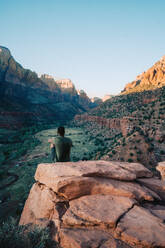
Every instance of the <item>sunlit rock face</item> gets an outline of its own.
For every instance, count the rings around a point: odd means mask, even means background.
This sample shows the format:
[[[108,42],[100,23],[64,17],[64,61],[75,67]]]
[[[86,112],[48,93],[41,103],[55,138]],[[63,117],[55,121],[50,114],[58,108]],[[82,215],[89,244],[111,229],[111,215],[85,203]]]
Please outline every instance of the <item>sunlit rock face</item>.
[[[136,77],[136,79],[132,82],[127,84],[122,92],[123,93],[139,92],[142,91],[146,90],[150,90],[158,88],[165,86],[165,56],[163,56],[159,61],[154,64],[151,68]]]
[[[102,99],[103,103],[104,102],[112,98],[114,96],[110,95],[105,95]]]
[[[35,174],[36,183],[32,187],[22,213],[20,221],[20,225],[33,224],[49,226],[51,223],[51,228],[52,238],[59,242],[62,248],[85,248],[83,247],[104,248],[122,248],[139,247],[144,248],[165,247],[165,223],[165,208],[163,195],[165,194],[165,185],[163,181],[153,177],[152,173],[142,165],[138,163],[114,162],[99,160],[97,161],[85,161],[50,164],[39,164]]]
[[[60,80],[56,80],[56,82],[60,87],[62,89],[75,89],[75,87],[71,80],[69,79],[62,79]]]
[[[157,167],[155,168],[160,172],[162,180],[164,180],[165,182],[165,162],[159,162]]]

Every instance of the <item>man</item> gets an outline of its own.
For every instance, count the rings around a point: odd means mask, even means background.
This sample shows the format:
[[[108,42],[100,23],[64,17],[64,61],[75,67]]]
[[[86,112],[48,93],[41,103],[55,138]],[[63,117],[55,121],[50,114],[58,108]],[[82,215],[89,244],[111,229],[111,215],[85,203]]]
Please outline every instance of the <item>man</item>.
[[[62,127],[59,127],[57,131],[58,137],[57,136],[53,142],[50,138],[48,141],[50,143],[51,153],[52,163],[55,159],[56,161],[57,162],[66,162],[70,161],[70,153],[72,145],[72,140],[68,138],[64,137],[65,133],[65,128],[61,126]]]

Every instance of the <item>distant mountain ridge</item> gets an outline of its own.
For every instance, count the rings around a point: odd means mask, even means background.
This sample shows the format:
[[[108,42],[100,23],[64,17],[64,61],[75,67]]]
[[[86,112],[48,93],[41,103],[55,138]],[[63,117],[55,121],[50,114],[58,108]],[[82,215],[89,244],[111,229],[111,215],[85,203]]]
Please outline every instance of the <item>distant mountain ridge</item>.
[[[165,56],[164,56],[150,68],[145,72],[144,72],[136,77],[136,79],[132,82],[127,84],[122,92],[122,94],[124,94],[136,92],[140,92],[146,90],[152,90],[165,86]]]
[[[75,114],[84,112],[92,107],[92,103],[86,93],[80,94],[76,89],[74,85],[70,79],[66,79],[56,80],[52,77],[46,74],[45,74],[40,77],[34,72],[28,69],[24,69],[20,64],[16,62],[8,48],[0,46],[0,95],[1,99],[0,110],[0,127],[9,127],[12,125],[16,126],[28,124],[34,124],[37,122],[50,122],[54,120],[69,120],[73,118]]]

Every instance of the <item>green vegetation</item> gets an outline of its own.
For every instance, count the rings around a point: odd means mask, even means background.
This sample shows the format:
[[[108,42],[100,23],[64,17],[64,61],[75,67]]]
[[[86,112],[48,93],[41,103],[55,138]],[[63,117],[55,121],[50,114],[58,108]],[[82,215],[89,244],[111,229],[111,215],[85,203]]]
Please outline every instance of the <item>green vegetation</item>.
[[[40,228],[36,226],[35,227],[25,226],[19,226],[17,221],[13,218],[10,218],[8,221],[1,223],[0,228],[0,247],[7,248],[55,248],[59,248],[59,245],[54,241],[52,241],[48,228]]]
[[[163,87],[153,90],[148,89],[148,90],[125,95],[119,95],[108,100],[100,105],[96,108],[88,112],[88,116],[99,116],[106,119],[105,121],[109,119],[116,119],[112,122],[112,126],[109,130],[106,125],[111,125],[111,122],[107,122],[104,127],[100,124],[102,120],[98,118],[95,123],[90,122],[82,123],[94,139],[96,139],[96,144],[100,146],[95,157],[97,159],[105,159],[123,161],[127,161],[133,158],[134,162],[138,161],[146,166],[146,167],[155,169],[156,164],[164,159],[165,143],[164,144],[165,130],[164,122],[165,118],[165,87]],[[123,133],[125,137],[121,137]]]

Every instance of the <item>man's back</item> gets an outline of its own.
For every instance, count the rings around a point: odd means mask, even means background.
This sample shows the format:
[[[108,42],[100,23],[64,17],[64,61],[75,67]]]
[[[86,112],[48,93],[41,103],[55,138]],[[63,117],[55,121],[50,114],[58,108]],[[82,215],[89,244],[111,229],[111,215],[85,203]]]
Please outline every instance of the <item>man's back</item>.
[[[72,144],[72,143],[71,139],[65,137],[59,136],[55,138],[54,142],[56,153],[56,161],[59,162],[66,162],[70,161],[70,152]]]

